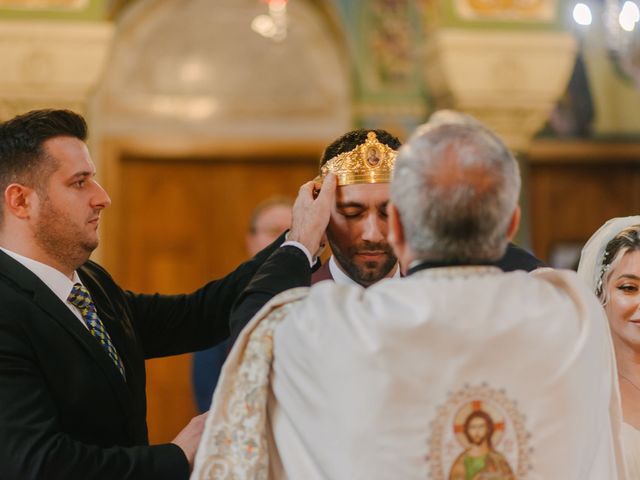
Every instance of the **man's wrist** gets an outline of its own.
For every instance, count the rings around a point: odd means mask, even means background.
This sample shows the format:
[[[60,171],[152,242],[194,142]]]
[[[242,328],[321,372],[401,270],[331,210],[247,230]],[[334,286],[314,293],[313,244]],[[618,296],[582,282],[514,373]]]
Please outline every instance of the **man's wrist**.
[[[294,240],[287,240],[281,244],[281,247],[287,246],[291,246],[300,249],[304,253],[307,258],[309,262],[311,268],[317,261],[317,257],[313,258],[306,246],[299,242]]]

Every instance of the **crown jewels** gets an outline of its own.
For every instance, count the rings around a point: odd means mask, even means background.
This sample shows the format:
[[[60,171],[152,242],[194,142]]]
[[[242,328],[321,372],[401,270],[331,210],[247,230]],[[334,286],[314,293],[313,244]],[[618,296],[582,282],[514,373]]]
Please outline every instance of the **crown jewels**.
[[[321,168],[320,174],[316,180],[320,182],[328,173],[336,174],[338,186],[357,184],[380,183],[390,183],[397,152],[390,147],[378,141],[375,132],[369,131],[365,142],[357,146],[353,150],[339,154],[326,162]]]

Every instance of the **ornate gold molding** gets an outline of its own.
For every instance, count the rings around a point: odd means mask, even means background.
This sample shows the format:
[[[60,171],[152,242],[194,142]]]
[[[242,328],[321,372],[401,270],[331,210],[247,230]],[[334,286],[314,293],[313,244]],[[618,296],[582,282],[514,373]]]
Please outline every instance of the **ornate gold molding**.
[[[60,109],[69,109],[80,113],[85,110],[85,102],[72,99],[68,99],[60,98],[56,100],[50,99],[22,98],[18,99],[0,98],[0,121],[4,121],[31,110],[47,108]]]
[[[425,62],[425,74],[438,108],[453,108],[472,114],[498,132],[512,149],[522,152],[526,150],[533,135],[542,127],[555,103],[565,90],[574,64],[576,47],[576,41],[568,33],[540,31],[502,31],[439,29],[427,40],[428,50]]]
[[[463,18],[467,20],[513,20],[536,21],[548,21],[553,20],[557,7],[557,0],[455,0],[455,5],[457,13]]]
[[[83,111],[90,92],[95,86],[102,72],[107,56],[113,33],[113,26],[107,22],[12,21],[0,22],[0,56],[3,60],[3,67],[0,71],[0,120],[33,108],[50,107],[63,107]]]
[[[0,8],[11,8],[25,10],[48,9],[81,10],[88,5],[89,0],[0,0]]]

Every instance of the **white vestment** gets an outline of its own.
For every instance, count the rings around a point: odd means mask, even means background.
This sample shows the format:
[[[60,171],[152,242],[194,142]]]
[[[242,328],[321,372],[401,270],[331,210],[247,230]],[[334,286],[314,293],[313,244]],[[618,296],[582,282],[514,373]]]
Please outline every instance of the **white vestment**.
[[[367,289],[323,281],[308,291],[276,297],[254,319],[231,354],[233,361],[223,370],[222,389],[218,389],[196,460],[193,479],[236,478],[345,479],[436,479],[626,480],[620,445],[620,409],[614,360],[607,322],[596,299],[572,272],[541,271],[531,275],[521,272],[504,273],[491,267],[455,267],[422,270],[406,278],[384,280]],[[255,350],[268,337],[265,353],[270,356],[270,342],[273,337],[273,361],[270,379],[266,373],[259,382],[245,372],[255,371]],[[264,356],[258,364],[268,365]]]

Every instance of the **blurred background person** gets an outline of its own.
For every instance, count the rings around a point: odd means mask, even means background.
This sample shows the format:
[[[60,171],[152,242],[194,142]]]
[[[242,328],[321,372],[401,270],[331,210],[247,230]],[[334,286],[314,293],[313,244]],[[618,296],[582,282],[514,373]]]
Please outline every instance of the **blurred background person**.
[[[281,196],[275,196],[269,198],[257,205],[252,213],[248,231],[246,237],[246,247],[248,256],[252,256],[269,244],[285,230],[290,228],[291,224],[291,217],[292,201],[289,197]]]
[[[247,253],[250,258],[275,240],[280,234],[291,226],[291,216],[292,200],[284,196],[273,196],[258,204],[252,212],[247,233],[245,239]],[[192,363],[192,377],[194,396],[198,410],[202,413],[209,409],[213,393],[217,384],[220,373],[228,352],[229,345],[226,341],[211,348],[194,353]]]
[[[622,434],[625,456],[629,472],[629,478],[640,479],[640,215],[610,219],[589,240],[583,249],[578,270],[578,274],[588,283],[600,300],[608,317],[616,358],[623,413]]]

